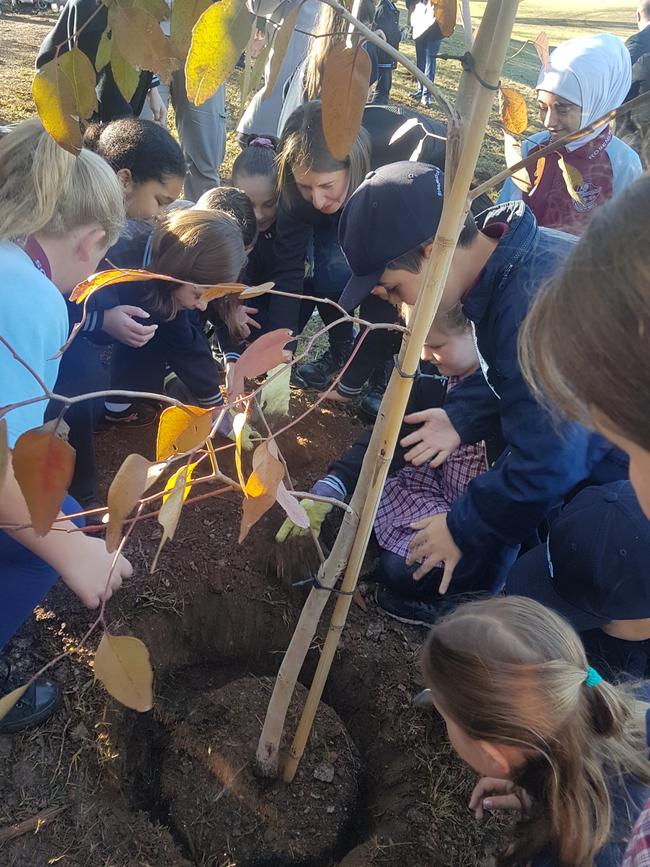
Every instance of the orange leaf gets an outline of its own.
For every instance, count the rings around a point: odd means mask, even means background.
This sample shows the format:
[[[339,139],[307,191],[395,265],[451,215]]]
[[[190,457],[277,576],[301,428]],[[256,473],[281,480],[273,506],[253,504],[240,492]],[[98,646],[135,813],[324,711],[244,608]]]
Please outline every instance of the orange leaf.
[[[93,274],[83,281],[76,285],[69,297],[71,301],[80,304],[93,294],[107,286],[125,282],[144,281],[154,279],[164,280],[180,284],[184,282],[175,278],[141,269],[110,269]]]
[[[270,452],[267,442],[263,442],[256,449],[253,455],[253,471],[249,477],[244,490],[243,512],[240,529],[239,544],[243,541],[252,527],[272,506],[276,500],[278,487],[282,480],[284,473],[284,468],[281,462]]]
[[[244,382],[246,378],[252,379],[265,373],[281,364],[284,360],[282,353],[285,346],[291,340],[292,332],[287,329],[278,329],[259,337],[247,348],[235,364],[233,376],[232,394],[239,395],[244,393]]]
[[[236,414],[233,420],[233,431],[235,435],[235,460],[238,477],[242,489],[245,490],[246,484],[243,474],[242,465],[242,434],[246,421],[246,413],[242,412]]]
[[[202,294],[200,300],[206,303],[218,298],[237,293],[238,294],[248,288],[246,284],[236,283],[221,283],[207,288]]]
[[[274,282],[265,282],[267,283],[260,284],[256,286],[246,287],[242,292],[240,296],[240,300],[258,297],[265,294],[270,290],[274,288],[275,284]]]
[[[270,58],[269,75],[262,92],[261,99],[267,99],[272,93],[275,87],[281,67],[285,59],[290,40],[293,35],[295,29],[297,18],[301,8],[301,3],[296,3],[288,12],[285,16],[280,27],[276,30],[272,45]]]
[[[177,454],[189,451],[207,440],[212,427],[213,410],[189,406],[180,407],[172,406],[165,409],[161,415],[158,428],[156,448],[156,461],[162,461]]]
[[[513,134],[519,134],[524,132],[528,126],[528,113],[526,101],[522,94],[512,88],[508,88],[500,87],[501,101],[501,114],[503,123],[507,131]]]
[[[153,705],[153,678],[148,649],[139,639],[128,636],[114,636],[105,632],[96,651],[94,662],[94,673],[111,696],[127,707],[142,712],[149,711]]]
[[[446,38],[453,34],[456,26],[457,16],[457,0],[435,0],[434,5],[435,20],[438,24],[443,37]]]
[[[358,135],[361,126],[364,108],[368,99],[368,92],[371,70],[371,61],[367,52],[361,47],[349,48],[339,44],[330,51],[324,65],[322,81],[322,116],[323,130],[328,149],[335,159],[342,160],[347,158]]]
[[[33,528],[37,535],[43,536],[49,531],[61,508],[62,503],[72,480],[75,462],[75,450],[68,444],[48,430],[40,428],[27,431],[16,440],[12,458],[15,477],[28,507]]]
[[[119,47],[120,53],[128,63],[139,69],[156,73],[165,81],[169,81],[171,74],[178,65],[178,60],[173,56],[170,40],[164,35],[157,19],[142,8],[126,8],[120,5],[112,5],[109,12],[109,24],[113,33],[113,40]]]
[[[542,64],[543,71],[547,69],[549,64],[549,40],[547,34],[542,30],[534,41],[534,45]]]
[[[109,488],[107,502],[109,513],[109,519],[106,537],[106,546],[109,553],[114,552],[118,547],[121,539],[123,522],[137,504],[143,494],[156,480],[165,468],[165,464],[155,464],[138,454],[130,454],[124,461],[115,476]]]

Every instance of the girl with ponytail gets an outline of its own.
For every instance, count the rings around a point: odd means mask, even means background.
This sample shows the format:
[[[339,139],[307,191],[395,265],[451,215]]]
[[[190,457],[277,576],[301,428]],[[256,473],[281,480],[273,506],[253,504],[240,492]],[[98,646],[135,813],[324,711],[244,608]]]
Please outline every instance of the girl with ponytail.
[[[445,721],[450,742],[460,757],[481,775],[468,804],[479,820],[490,809],[513,809],[521,813],[510,844],[499,860],[500,865],[529,865],[533,867],[613,867],[620,864],[631,828],[650,790],[650,766],[647,760],[648,744],[644,687],[636,694],[605,682],[588,663],[578,635],[561,617],[533,600],[515,596],[466,603],[440,620],[432,629],[423,652],[423,671],[433,704]]]

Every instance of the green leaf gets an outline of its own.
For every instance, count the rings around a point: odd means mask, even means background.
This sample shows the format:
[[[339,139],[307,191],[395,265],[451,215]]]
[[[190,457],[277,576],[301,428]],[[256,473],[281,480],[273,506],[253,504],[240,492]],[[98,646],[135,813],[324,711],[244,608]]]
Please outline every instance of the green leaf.
[[[68,79],[72,87],[79,118],[84,119],[90,118],[97,109],[96,84],[97,75],[93,65],[85,53],[75,46],[69,51],[59,57],[60,67]]]
[[[49,135],[64,149],[76,155],[80,152],[82,145],[82,138],[73,88],[68,79],[61,69],[58,58],[43,65],[35,75],[32,86],[32,93],[39,117]]]
[[[222,0],[212,5],[201,15],[194,28],[191,43],[185,66],[186,84],[188,99],[198,106],[202,104],[214,94],[230,74],[247,43],[254,18],[245,6],[245,0]]]
[[[96,71],[99,72],[111,62],[111,54],[112,42],[109,30],[105,30],[101,36],[96,55],[95,66]]]
[[[117,44],[120,52],[127,62],[138,69],[154,72],[164,81],[169,81],[172,72],[177,66],[177,60],[172,54],[170,41],[162,32],[159,21],[143,9],[118,6],[110,8],[109,23],[113,33],[113,42]]]
[[[190,47],[193,28],[201,16],[211,4],[211,0],[182,0],[182,2],[173,2],[171,12],[171,37],[172,49],[176,57],[182,60],[186,58]]]
[[[118,88],[128,103],[130,102],[139,84],[140,74],[122,55],[114,41],[113,42],[111,52],[111,69]]]
[[[283,20],[281,25],[275,34],[273,41],[269,73],[269,76],[262,95],[262,99],[268,98],[272,93],[277,82],[278,76],[289,45],[289,42],[295,29],[297,18],[301,8],[299,3],[291,8]]]

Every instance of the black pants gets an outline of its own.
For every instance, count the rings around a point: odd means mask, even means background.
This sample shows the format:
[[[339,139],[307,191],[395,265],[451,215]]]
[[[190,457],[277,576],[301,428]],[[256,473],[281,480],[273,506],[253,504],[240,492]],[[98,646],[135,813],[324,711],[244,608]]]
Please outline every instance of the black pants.
[[[378,76],[376,84],[375,91],[371,104],[374,105],[387,105],[389,102],[389,97],[392,84],[392,79],[393,71],[392,66],[386,66],[380,65],[378,68]]]

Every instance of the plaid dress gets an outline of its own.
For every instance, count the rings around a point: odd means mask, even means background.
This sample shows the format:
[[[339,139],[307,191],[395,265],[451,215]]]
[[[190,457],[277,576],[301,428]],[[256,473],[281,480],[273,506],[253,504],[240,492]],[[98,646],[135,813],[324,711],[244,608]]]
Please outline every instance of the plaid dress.
[[[420,467],[407,466],[394,476],[387,479],[380,502],[374,526],[375,535],[380,547],[405,558],[414,532],[410,525],[423,518],[449,512],[454,501],[464,494],[470,481],[489,467],[484,442],[459,446],[440,467],[433,468],[427,464]],[[448,383],[448,391],[459,381],[453,376]]]
[[[622,867],[650,867],[650,801],[648,801],[645,806],[644,810],[640,814],[634,827],[632,837],[628,845]]]

